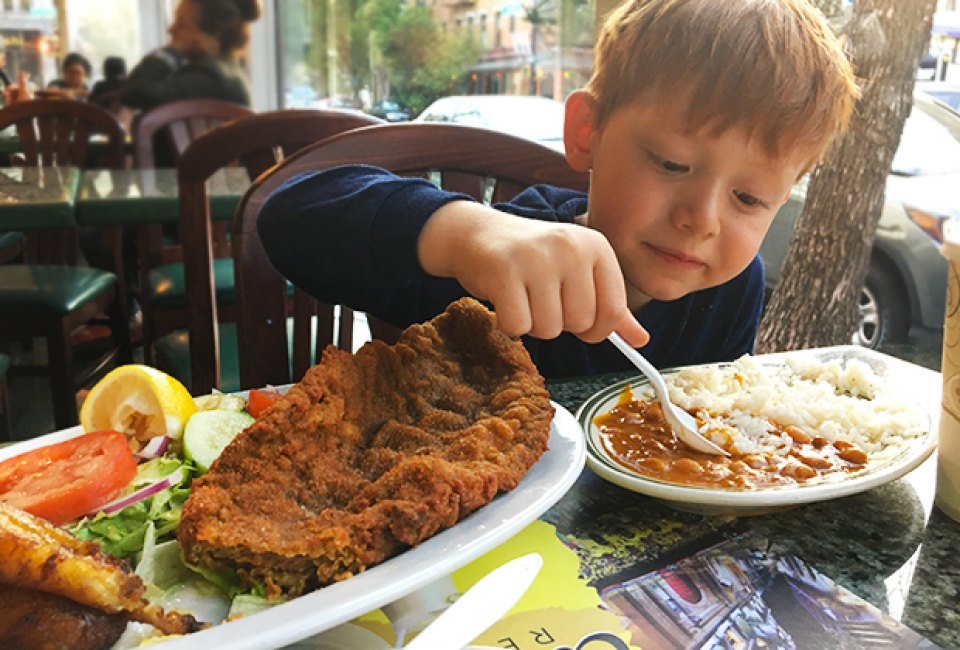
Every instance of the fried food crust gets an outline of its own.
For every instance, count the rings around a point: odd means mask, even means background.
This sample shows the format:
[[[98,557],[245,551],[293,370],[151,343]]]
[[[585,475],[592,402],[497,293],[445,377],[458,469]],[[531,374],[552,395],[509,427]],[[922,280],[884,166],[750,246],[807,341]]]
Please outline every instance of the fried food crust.
[[[553,409],[541,378],[524,347],[495,328],[494,315],[473,299],[462,299],[432,321],[406,329],[394,347],[373,340],[353,355],[328,346],[320,363],[228,447],[206,475],[194,482],[177,534],[188,561],[212,569],[234,569],[248,584],[266,584],[268,592],[294,595],[351,576],[445,529],[505,491],[513,489],[546,449]]]
[[[121,636],[129,619],[125,613],[108,614],[60,596],[33,590],[0,585],[0,647],[22,650],[102,650],[111,647]]]
[[[124,613],[134,620],[150,624],[166,634],[180,634],[195,631],[200,628],[193,617],[175,612],[168,612],[144,599],[145,585],[124,561],[100,552],[96,543],[80,541],[66,530],[0,501],[0,584],[25,589],[33,589],[60,596],[107,613]]]

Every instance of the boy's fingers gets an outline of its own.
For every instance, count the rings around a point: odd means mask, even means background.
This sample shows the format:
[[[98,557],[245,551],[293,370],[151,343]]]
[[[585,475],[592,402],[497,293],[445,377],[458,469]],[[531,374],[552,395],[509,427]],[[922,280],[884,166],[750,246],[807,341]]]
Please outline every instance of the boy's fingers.
[[[566,279],[561,286],[560,294],[563,322],[563,329],[571,332],[578,336],[582,333],[591,331],[597,324],[597,298],[592,277],[588,274],[582,273]]]
[[[559,287],[549,285],[528,287],[528,292],[532,321],[529,333],[534,337],[547,340],[555,338],[561,334],[564,329],[563,312]]]
[[[518,337],[529,332],[533,324],[529,301],[525,291],[507,291],[495,296],[490,297],[497,319],[497,326],[505,333],[512,337]]]
[[[615,329],[625,341],[634,347],[641,347],[647,344],[650,339],[650,335],[628,310]]]

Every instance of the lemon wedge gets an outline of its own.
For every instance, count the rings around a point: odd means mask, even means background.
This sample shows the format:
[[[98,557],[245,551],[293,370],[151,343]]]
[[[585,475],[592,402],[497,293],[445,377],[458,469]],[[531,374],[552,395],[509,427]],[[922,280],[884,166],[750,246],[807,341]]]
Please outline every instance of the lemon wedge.
[[[182,435],[186,421],[198,410],[193,399],[183,384],[170,375],[146,365],[132,364],[118,367],[106,375],[93,387],[82,404],[80,415],[81,425],[86,432],[108,429],[120,431],[142,443],[156,436],[165,435],[173,439],[179,439]]]

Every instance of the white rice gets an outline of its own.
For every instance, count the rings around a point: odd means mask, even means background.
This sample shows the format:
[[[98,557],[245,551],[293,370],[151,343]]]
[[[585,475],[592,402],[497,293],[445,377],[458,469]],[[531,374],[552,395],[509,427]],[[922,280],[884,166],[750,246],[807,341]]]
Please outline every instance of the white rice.
[[[829,441],[845,440],[859,446],[874,461],[895,455],[902,449],[907,440],[924,435],[929,427],[929,418],[918,406],[893,395],[869,365],[857,359],[819,361],[811,357],[788,357],[783,365],[764,364],[748,355],[731,364],[688,368],[667,377],[671,400],[707,421],[703,434],[720,442],[731,436],[739,453],[769,452],[786,454],[793,441],[787,434],[777,435],[772,432],[771,419],[782,426],[792,425],[814,436],[820,436]]]

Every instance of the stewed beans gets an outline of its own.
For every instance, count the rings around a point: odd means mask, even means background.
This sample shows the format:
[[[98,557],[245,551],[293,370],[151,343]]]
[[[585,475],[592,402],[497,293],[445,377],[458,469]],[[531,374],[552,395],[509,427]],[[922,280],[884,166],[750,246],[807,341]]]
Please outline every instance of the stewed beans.
[[[776,452],[739,453],[730,443],[720,444],[733,453],[729,457],[704,454],[688,448],[676,439],[664,419],[659,403],[632,399],[628,390],[612,410],[595,417],[594,422],[600,431],[600,439],[610,457],[624,467],[649,477],[675,483],[710,487],[746,489],[806,483],[818,477],[841,472],[854,472],[862,469],[867,461],[867,454],[854,444],[840,440],[831,443],[822,437],[811,435],[794,426],[779,427],[774,421],[772,434],[785,434],[790,444]]]

